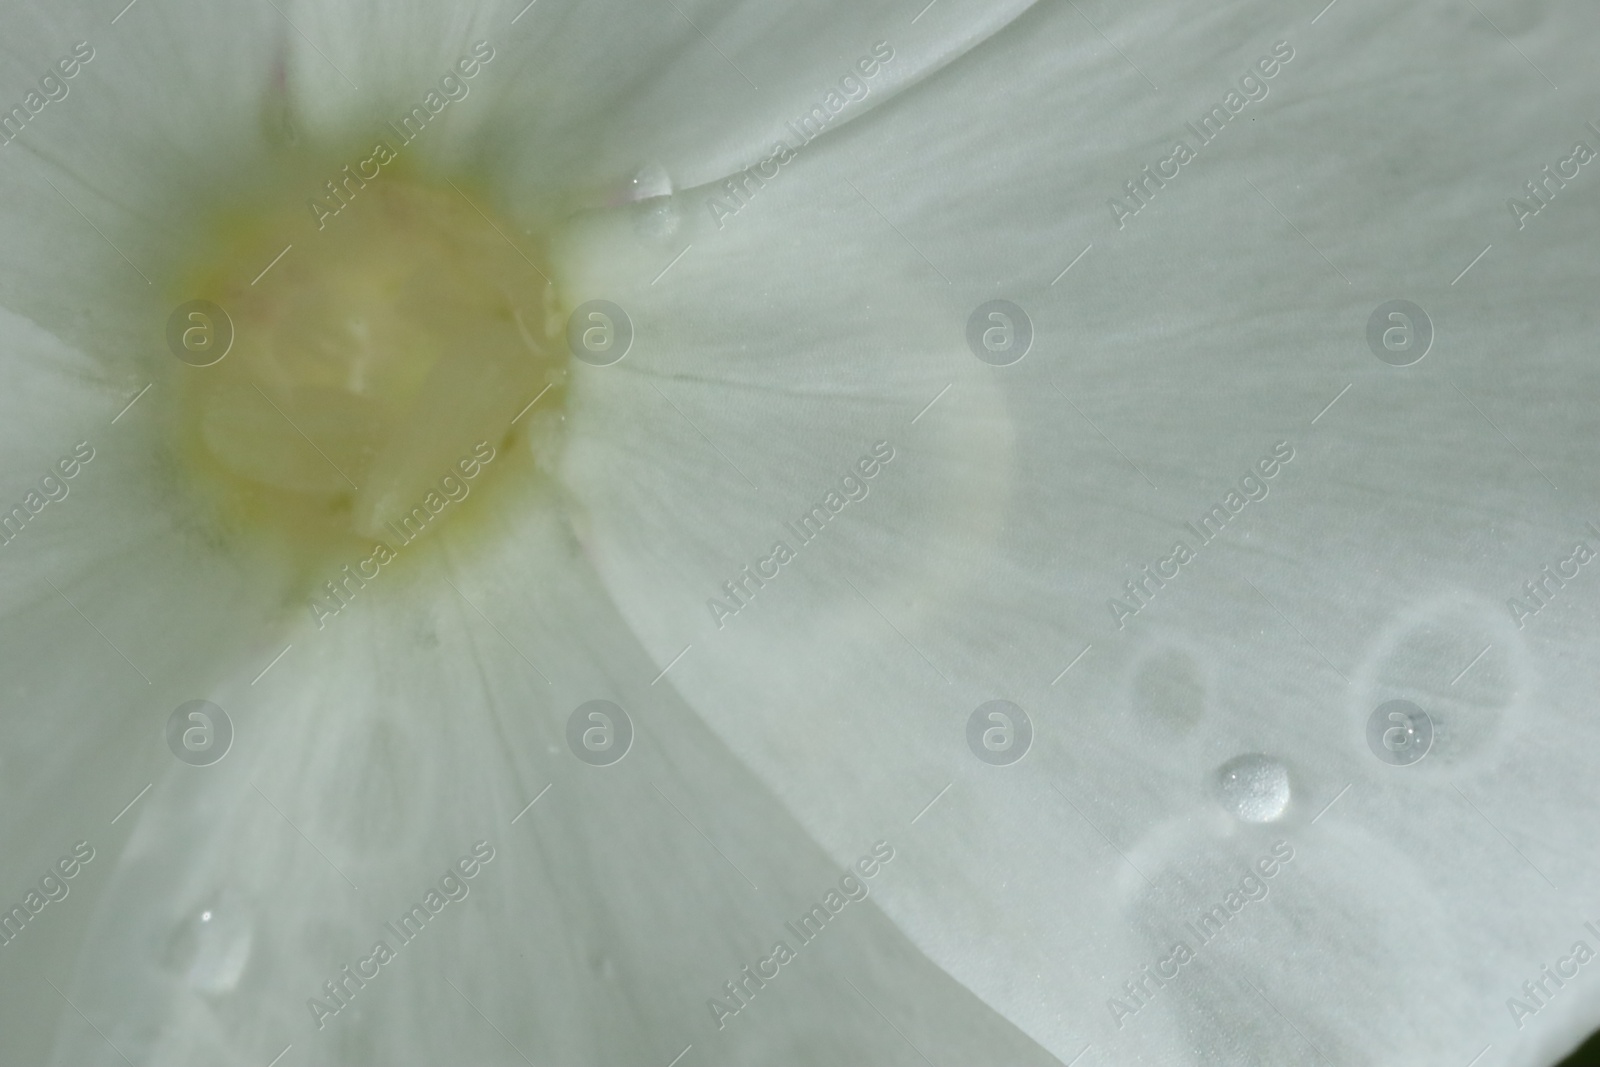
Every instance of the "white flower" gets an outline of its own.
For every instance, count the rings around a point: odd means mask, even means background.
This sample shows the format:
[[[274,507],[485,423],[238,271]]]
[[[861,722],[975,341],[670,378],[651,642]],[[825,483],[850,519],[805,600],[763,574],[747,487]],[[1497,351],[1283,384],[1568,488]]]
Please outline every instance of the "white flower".
[[[1542,72],[1576,83],[1579,27],[1553,11],[1489,19],[1436,3],[1392,13],[939,1],[918,13],[818,4],[265,5],[244,11],[147,0],[120,11],[15,13],[21,115],[7,132],[0,285],[6,495],[24,509],[3,547],[7,907],[24,907],[0,952],[6,1038],[17,1063],[357,1063],[1069,1063],[1312,1062],[1546,1062],[1583,1032],[1600,997],[1588,958],[1593,804],[1584,542],[1594,480],[1582,460],[1593,319],[1570,287],[1592,273],[1582,115],[1559,121]],[[448,476],[480,424],[494,454],[391,560],[351,553]],[[238,347],[209,368],[178,364],[165,339],[174,305],[222,294]],[[623,308],[632,348],[603,368],[562,358],[566,313],[592,299]],[[169,718],[192,699],[223,708],[234,734],[224,759],[193,767],[169,752]],[[1419,763],[1375,757],[1367,722],[1390,699],[1427,710],[1433,745]],[[607,767],[581,761],[568,720],[592,699],[626,708],[632,747]],[[1024,359],[975,358],[968,316],[995,298],[1023,307],[1033,339]],[[1420,319],[1368,318],[1401,297],[1432,318],[1428,358],[1404,367]],[[1030,330],[1010,312],[974,320],[1002,348]],[[1527,179],[1545,183],[1537,211],[1505,208]],[[264,408],[317,387],[330,407]],[[372,148],[379,120],[396,123],[391,161]],[[819,933],[791,929],[832,892]]]

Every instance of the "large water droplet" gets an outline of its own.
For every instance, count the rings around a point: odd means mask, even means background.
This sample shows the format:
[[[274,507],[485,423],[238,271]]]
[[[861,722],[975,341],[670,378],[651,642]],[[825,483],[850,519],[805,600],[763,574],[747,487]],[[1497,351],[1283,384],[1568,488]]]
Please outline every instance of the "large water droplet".
[[[624,197],[629,201],[638,201],[671,195],[674,191],[671,179],[662,164],[653,162],[640,169],[630,181]]]
[[[650,163],[638,171],[623,190],[620,199],[623,203],[634,205],[634,225],[641,236],[657,241],[669,239],[677,232],[680,224],[680,206],[673,196],[674,186],[671,177],[660,163]]]
[[[250,957],[253,944],[253,926],[247,911],[228,895],[219,895],[188,914],[173,931],[168,943],[167,963],[198,993],[214,996],[227,994],[236,988]]]
[[[1245,822],[1262,823],[1275,821],[1283,815],[1289,804],[1291,789],[1288,771],[1283,762],[1261,754],[1246,754],[1231,759],[1220,767],[1216,774],[1216,788],[1222,804],[1230,813]]]

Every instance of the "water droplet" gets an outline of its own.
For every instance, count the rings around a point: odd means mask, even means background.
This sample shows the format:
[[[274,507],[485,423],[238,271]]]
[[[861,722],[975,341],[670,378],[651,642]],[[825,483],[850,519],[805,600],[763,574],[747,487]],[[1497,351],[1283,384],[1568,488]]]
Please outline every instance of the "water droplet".
[[[1231,759],[1219,768],[1216,775],[1216,786],[1221,802],[1226,809],[1242,821],[1254,823],[1272,822],[1280,818],[1288,807],[1291,791],[1288,770],[1282,762],[1261,754],[1246,754]]]
[[[625,200],[635,202],[660,197],[671,196],[674,190],[671,178],[661,164],[653,162],[640,169],[630,181],[624,196]]]
[[[679,228],[681,220],[680,206],[674,196],[674,184],[661,163],[650,163],[638,171],[628,182],[617,198],[618,203],[632,205],[634,212],[634,225],[639,235],[653,241],[661,241],[671,238]]]
[[[253,926],[245,909],[230,899],[218,898],[205,906],[191,911],[174,929],[167,945],[167,963],[196,992],[213,996],[225,995],[237,987],[251,953],[254,937]]]

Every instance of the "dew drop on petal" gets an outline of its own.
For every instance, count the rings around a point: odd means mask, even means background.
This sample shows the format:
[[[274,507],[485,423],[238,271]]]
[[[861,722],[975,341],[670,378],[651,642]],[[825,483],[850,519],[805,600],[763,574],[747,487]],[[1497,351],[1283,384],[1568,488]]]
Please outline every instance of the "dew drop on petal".
[[[634,205],[636,230],[647,239],[662,240],[672,237],[677,231],[681,222],[679,205],[673,196],[675,190],[671,177],[660,163],[650,163],[639,170],[628,182],[620,197],[621,203]]]
[[[172,931],[166,946],[166,964],[195,992],[211,996],[220,996],[232,992],[237,986],[251,955],[254,939],[253,925],[247,911],[237,903],[224,899],[190,910]]]
[[[672,195],[674,190],[672,181],[662,164],[653,161],[639,170],[630,181],[625,196],[626,201],[634,202]]]
[[[1291,789],[1288,770],[1282,762],[1261,754],[1245,754],[1227,761],[1216,772],[1215,787],[1223,807],[1240,820],[1252,823],[1267,823],[1281,818],[1289,804]]]

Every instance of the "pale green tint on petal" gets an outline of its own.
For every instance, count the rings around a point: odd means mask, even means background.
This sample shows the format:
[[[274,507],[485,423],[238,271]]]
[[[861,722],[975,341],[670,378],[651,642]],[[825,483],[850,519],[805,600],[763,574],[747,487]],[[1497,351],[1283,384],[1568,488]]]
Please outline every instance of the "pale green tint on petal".
[[[73,1000],[134,1061],[178,1065],[263,1063],[292,1041],[296,1055],[327,1063],[514,1063],[666,1063],[691,1043],[700,1063],[921,1063],[907,1039],[966,1061],[1048,1065],[1050,1058],[913,949],[873,903],[898,871],[893,860],[875,873],[866,901],[850,904],[807,946],[783,926],[807,911],[885,831],[862,822],[846,865],[830,860],[667,686],[650,685],[657,671],[612,610],[544,490],[532,490],[493,516],[499,548],[466,552],[446,532],[405,549],[413,576],[382,575],[321,632],[308,623],[285,634],[295,647],[256,685],[254,662],[204,691],[233,714],[237,749],[212,768],[178,767],[166,753],[139,753],[155,781],[77,969]],[[617,700],[636,726],[632,751],[609,768],[581,764],[566,747],[566,717],[583,701]],[[407,946],[388,930],[476,841],[488,841],[495,855]],[[305,1002],[382,938],[399,954],[319,1031]],[[799,955],[720,1032],[706,1003],[783,938]],[[55,1061],[64,1067],[117,1062],[99,1035],[65,1012]]]
[[[269,142],[272,91],[292,32],[268,3],[217,5],[139,1],[112,24],[119,11],[85,3],[34,5],[8,12],[4,49],[3,109],[18,105],[82,41],[94,54],[65,85],[68,93],[33,116],[19,137],[0,149],[0,180],[8,194],[0,230],[0,306],[27,315],[133,381],[133,359],[159,337],[171,305],[162,285],[216,201],[216,189],[224,178],[235,185],[256,171]]]
[[[682,0],[678,3],[604,4],[562,0],[516,1],[455,7],[443,15],[435,4],[410,0],[402,4],[302,3],[289,7],[319,53],[303,48],[296,53],[297,100],[313,121],[333,127],[374,108],[393,121],[422,100],[478,40],[488,42],[495,55],[469,83],[467,97],[446,107],[449,151],[480,159],[508,186],[499,191],[510,202],[545,206],[610,200],[627,194],[628,180],[649,164],[660,165],[677,185],[696,185],[757,163],[786,132],[786,127],[854,75],[865,86],[830,119],[833,127],[852,119],[943,66],[1014,19],[1032,0],[943,0],[920,18],[917,4],[888,7],[838,2],[775,4],[749,0]],[[856,65],[886,43],[894,58],[863,79]],[[441,147],[418,138],[417,145],[433,156]]]
[[[8,1061],[39,1064],[49,1059],[51,1021],[69,1009],[43,979],[71,989],[71,969],[136,816],[110,822],[148,784],[181,768],[163,745],[161,727],[176,704],[208,691],[217,679],[263,654],[263,620],[277,612],[281,577],[267,559],[245,571],[202,530],[171,492],[155,417],[165,401],[160,395],[121,389],[105,367],[19,315],[0,311],[0,347],[6,359],[6,388],[0,391],[0,442],[6,458],[0,489],[6,536],[0,548],[0,667],[7,709],[0,749],[0,848],[6,856],[8,911],[78,840],[96,849],[96,859],[68,884],[71,890],[6,946],[0,991]]]
[[[1091,1042],[1102,1063],[1303,1062],[1309,1041],[1335,1062],[1465,1062],[1489,1042],[1502,1063],[1542,1063],[1592,1019],[1596,994],[1577,983],[1523,1031],[1507,1023],[1502,1000],[1581,935],[1593,865],[1593,616],[1577,593],[1516,631],[1503,600],[1581,535],[1597,486],[1582,444],[1593,440],[1592,201],[1567,194],[1535,241],[1509,233],[1503,197],[1582,130],[1476,12],[1452,5],[1315,13],[1240,2],[1196,12],[1083,3],[1042,7],[911,92],[822,137],[720,226],[699,183],[754,161],[768,125],[833,78],[827,63],[766,39],[754,6],[700,24],[738,63],[792,70],[793,94],[705,109],[716,50],[654,10],[602,38],[674,47],[688,75],[642,61],[637,94],[573,93],[626,131],[563,156],[514,122],[562,83],[495,105],[511,154],[483,154],[507,203],[537,203],[561,173],[602,192],[654,159],[679,181],[679,230],[623,215],[580,222],[562,276],[575,293],[623,302],[639,332],[626,362],[576,379],[562,480],[579,550],[563,550],[548,507],[509,517],[502,552],[463,551],[449,587],[376,588],[323,632],[261,633],[280,605],[273,570],[239,576],[169,509],[150,437],[131,436],[98,516],[28,550],[66,596],[30,580],[9,615],[8,842],[31,873],[79,834],[109,844],[61,911],[12,957],[6,1011],[63,1020],[63,1065],[117,1059],[34,975],[47,974],[126,1047],[160,1062],[267,1062],[317,983],[364,948],[361,922],[406,902],[475,835],[527,833],[541,846],[484,872],[455,939],[426,942],[358,1003],[330,1056],[518,1061],[432,978],[446,974],[523,1048],[575,1060],[668,1063],[710,989],[765,947],[766,931],[880,835],[899,851],[874,893],[887,918],[871,958],[920,951],[999,1015],[953,993],[920,958],[861,987],[943,1018],[950,1061],[1027,1062],[1007,1018],[1064,1063]],[[348,114],[329,92],[344,82],[270,7],[210,15],[143,0],[116,23],[130,34],[3,157],[11,198],[0,301],[34,320],[5,330],[71,375],[103,359],[105,420],[143,384],[127,370],[165,318],[136,272],[173,255],[192,195],[265,152],[255,106],[285,40],[302,113],[332,129]],[[824,1026],[813,1060],[917,1061],[821,967],[730,1024],[729,1062],[790,1061],[791,1034]],[[370,19],[284,8],[358,83],[395,56],[373,106],[512,8],[440,16],[413,45]],[[1281,37],[1298,49],[1271,92],[1120,232],[1104,204]],[[1104,1003],[1282,836],[1296,857],[1183,976],[1119,1031]],[[1105,603],[1280,439],[1297,449],[1271,490],[1119,632]],[[822,534],[719,631],[704,604],[883,438],[897,455]],[[563,711],[609,687],[666,720],[606,779],[561,752]],[[239,749],[205,776],[171,761],[157,729],[175,703],[204,693],[238,710]],[[1216,769],[1251,751],[1282,760],[1294,792],[1280,823],[1243,827],[1216,804]],[[1438,747],[1413,769],[1380,764],[1365,747],[1366,715],[1394,696],[1438,710]],[[1402,295],[1427,305],[1439,332],[1428,360],[1400,374],[1365,350],[1370,309]],[[967,313],[997,295],[1028,306],[1038,335],[1024,362],[996,371],[965,351]],[[1011,768],[979,763],[965,747],[971,709],[1001,696],[1029,709],[1034,750]],[[1594,38],[1590,14],[1493,14],[1563,84],[1581,88],[1583,72],[1561,45]],[[975,37],[972,11],[942,0],[916,21],[919,71]],[[671,795],[759,886],[783,886],[779,905],[750,900],[659,795]],[[45,407],[25,408],[34,380],[18,371],[17,426],[88,419],[44,376]],[[85,9],[59,16],[67,44],[111,17]],[[15,36],[53,61],[55,24]],[[185,925],[215,900],[222,935]],[[1454,287],[1450,280],[1491,240],[1495,251]],[[544,70],[578,40],[549,35]],[[109,821],[148,782],[143,811]],[[536,918],[506,888],[535,886]],[[283,639],[297,646],[253,687]],[[506,830],[544,781],[553,791]]]
[[[228,188],[236,197],[251,190],[273,145],[311,146],[353,165],[370,155],[375,139],[388,137],[410,163],[468,172],[492,186],[495,199],[549,225],[575,206],[614,202],[637,191],[630,179],[654,166],[678,184],[697,184],[760,161],[793,120],[825,100],[881,40],[896,57],[865,82],[867,93],[830,119],[834,129],[875,107],[996,31],[1029,5],[943,0],[923,17],[889,17],[852,5],[777,6],[749,3],[630,6],[542,1],[518,19],[522,4],[456,7],[258,2],[227,10],[191,3],[137,3],[118,15],[79,5],[18,12],[7,36],[15,103],[82,40],[95,55],[0,156],[9,201],[0,248],[0,305],[28,314],[97,357],[118,361],[139,338],[155,335],[178,295],[165,290]],[[424,101],[480,40],[495,51],[456,100],[409,146],[388,127]],[[751,90],[740,70],[759,75],[760,91]]]
[[[1504,1000],[1584,934],[1593,862],[1593,613],[1577,592],[1519,631],[1504,601],[1583,536],[1600,488],[1585,446],[1594,439],[1593,201],[1565,194],[1566,222],[1519,239],[1503,198],[1585,130],[1478,14],[1446,4],[1378,14],[1231,4],[1204,13],[1080,4],[1038,8],[913,93],[808,148],[718,230],[700,188],[679,194],[684,217],[702,219],[655,259],[620,225],[587,233],[579,286],[628,307],[639,337],[626,364],[576,375],[566,476],[588,519],[586,542],[626,616],[662,663],[693,645],[670,677],[837,858],[863,810],[905,826],[917,882],[886,893],[888,911],[940,964],[1065,1061],[1091,1042],[1106,1063],[1302,1062],[1308,1039],[1334,1062],[1466,1062],[1489,1043],[1503,1063],[1546,1063],[1591,1025],[1600,993],[1572,983],[1534,1025],[1514,1026]],[[1297,850],[1269,894],[1120,1030],[1106,1003],[1283,838]],[[1106,203],[1282,39],[1296,52],[1247,111],[1120,231]],[[1296,450],[1269,488],[1120,631],[1107,605],[1281,441]],[[883,437],[898,457],[720,630],[707,605]],[[1282,820],[1259,827],[1235,821],[1217,801],[1217,769],[1259,751],[1286,765],[1292,796]],[[1367,716],[1396,696],[1426,704],[1449,735],[1414,769],[1381,763],[1366,746]],[[1037,334],[1027,359],[1002,370],[975,361],[962,338],[969,311],[996,296],[1028,308]],[[1371,310],[1399,296],[1424,304],[1438,333],[1429,358],[1404,371],[1377,360],[1365,342]],[[1024,705],[1037,731],[1033,752],[1009,769],[981,764],[966,748],[967,716],[996,697]],[[1525,43],[1560,82],[1582,83],[1569,41],[1593,39],[1590,16],[1552,11],[1523,19]],[[1488,243],[1495,250],[1456,286],[1450,283]]]

